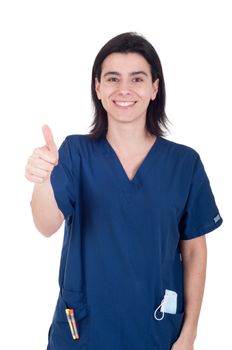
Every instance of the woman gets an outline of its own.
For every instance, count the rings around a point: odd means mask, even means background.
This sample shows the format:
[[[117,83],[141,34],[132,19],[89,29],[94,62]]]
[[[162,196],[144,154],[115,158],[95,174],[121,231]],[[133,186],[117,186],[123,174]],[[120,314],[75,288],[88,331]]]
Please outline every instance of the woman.
[[[193,350],[204,289],[206,266],[206,245],[205,234],[219,227],[222,222],[204,167],[197,152],[191,148],[168,140],[163,137],[168,121],[165,112],[165,87],[161,64],[155,49],[143,36],[132,32],[119,35],[109,41],[99,52],[94,62],[92,74],[92,96],[95,109],[95,116],[91,133],[83,135],[71,135],[66,138],[58,151],[49,127],[44,125],[43,130],[46,145],[35,149],[26,166],[26,178],[35,183],[31,204],[34,222],[39,231],[48,237],[57,231],[65,220],[64,237],[59,276],[60,291],[49,335],[48,350],[70,350],[74,349],[105,350]]]

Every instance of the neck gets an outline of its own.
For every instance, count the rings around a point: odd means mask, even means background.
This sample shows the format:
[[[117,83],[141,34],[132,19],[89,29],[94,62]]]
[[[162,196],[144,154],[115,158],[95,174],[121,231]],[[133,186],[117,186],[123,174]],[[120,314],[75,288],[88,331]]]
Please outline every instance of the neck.
[[[156,141],[156,136],[149,133],[148,132],[145,127],[135,128],[132,124],[123,124],[112,127],[108,124],[108,130],[106,136],[109,143],[122,154],[133,154],[143,152],[152,144]]]

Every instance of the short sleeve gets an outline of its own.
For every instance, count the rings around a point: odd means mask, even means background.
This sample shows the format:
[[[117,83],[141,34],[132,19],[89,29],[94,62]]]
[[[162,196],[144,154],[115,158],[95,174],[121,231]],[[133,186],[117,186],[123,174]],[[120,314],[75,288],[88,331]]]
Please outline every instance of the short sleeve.
[[[59,153],[59,157],[58,164],[54,168],[52,172],[50,177],[51,183],[56,201],[59,208],[62,212],[65,218],[68,216],[72,215],[75,209],[76,195],[75,183],[74,176],[73,167],[74,169],[73,162],[68,138],[67,136],[61,145],[58,151]]]
[[[202,162],[198,153],[196,152],[197,156],[196,157],[192,175],[192,179],[185,207],[179,224],[180,238],[184,240],[195,238],[202,235],[210,232],[216,229],[221,225],[223,221],[217,207],[207,174],[206,173]]]

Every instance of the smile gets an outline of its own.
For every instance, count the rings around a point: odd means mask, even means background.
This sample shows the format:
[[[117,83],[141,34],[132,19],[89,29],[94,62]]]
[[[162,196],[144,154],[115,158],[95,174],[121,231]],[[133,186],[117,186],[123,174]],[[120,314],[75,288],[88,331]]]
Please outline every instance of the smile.
[[[134,105],[137,101],[113,101],[117,106],[122,107],[129,107]]]

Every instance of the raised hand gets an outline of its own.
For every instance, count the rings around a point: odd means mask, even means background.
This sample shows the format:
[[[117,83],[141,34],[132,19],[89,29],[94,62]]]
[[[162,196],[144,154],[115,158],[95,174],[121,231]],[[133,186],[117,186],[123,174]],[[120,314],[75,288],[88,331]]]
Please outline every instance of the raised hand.
[[[43,135],[45,140],[45,145],[41,147],[35,148],[32,154],[28,159],[25,169],[25,177],[30,181],[36,183],[42,183],[50,179],[50,175],[54,167],[58,162],[58,149],[54,141],[52,133],[50,128],[45,124],[42,128]]]

